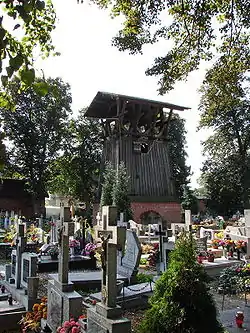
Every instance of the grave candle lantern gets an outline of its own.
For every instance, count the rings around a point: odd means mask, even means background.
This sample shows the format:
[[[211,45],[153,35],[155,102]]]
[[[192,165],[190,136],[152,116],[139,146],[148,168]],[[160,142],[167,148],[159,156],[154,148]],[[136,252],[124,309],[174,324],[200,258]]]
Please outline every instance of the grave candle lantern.
[[[236,314],[235,318],[236,320],[236,324],[238,328],[242,328],[243,323],[244,319],[244,315],[242,311],[238,311]]]

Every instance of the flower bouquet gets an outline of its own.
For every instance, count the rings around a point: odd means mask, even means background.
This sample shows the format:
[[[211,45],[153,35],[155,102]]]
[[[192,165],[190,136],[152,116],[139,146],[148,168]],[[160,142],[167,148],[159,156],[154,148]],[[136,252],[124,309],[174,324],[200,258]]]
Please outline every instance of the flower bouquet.
[[[212,242],[212,246],[214,249],[218,249],[218,248],[220,245],[220,239],[213,239]]]
[[[237,250],[239,250],[245,253],[246,253],[247,242],[243,240],[239,240],[235,242],[236,251]]]
[[[70,240],[69,245],[70,248],[76,248],[80,246],[80,242],[75,239],[71,239],[73,240]]]
[[[88,245],[87,243],[84,250],[85,254],[86,255],[93,256],[95,253],[97,247],[96,245],[92,243],[88,243]]]
[[[40,304],[37,303],[33,305],[32,311],[25,314],[19,323],[21,325],[22,331],[23,332],[31,332],[29,331],[36,332],[40,332],[41,326],[41,319],[47,319],[47,297],[43,297]]]
[[[62,326],[63,327],[59,327],[56,332],[59,333],[80,333],[80,326],[79,322],[74,320],[74,318],[72,318],[68,321],[65,321]]]

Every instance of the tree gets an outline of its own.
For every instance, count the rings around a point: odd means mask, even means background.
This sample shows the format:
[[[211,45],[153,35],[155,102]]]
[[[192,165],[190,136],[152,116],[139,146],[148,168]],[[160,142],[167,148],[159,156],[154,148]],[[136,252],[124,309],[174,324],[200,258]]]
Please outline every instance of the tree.
[[[102,146],[101,129],[100,124],[96,121],[91,120],[84,117],[85,110],[83,108],[75,120],[72,120],[68,129],[68,140],[66,145],[65,145],[63,154],[51,163],[50,168],[51,175],[48,186],[50,192],[63,195],[74,201],[80,200],[85,202],[88,210],[93,202],[94,196],[97,190],[102,151]]]
[[[18,81],[13,81],[9,89],[16,106],[15,112],[2,108],[0,109],[3,125],[7,139],[11,142],[8,151],[10,163],[6,168],[6,172],[11,176],[18,176],[28,180],[29,188],[32,193],[35,200],[44,197],[46,190],[46,186],[49,175],[48,171],[48,167],[53,160],[58,156],[65,143],[64,139],[67,131],[68,118],[71,112],[71,97],[70,88],[68,84],[58,78],[56,79],[49,79],[45,82],[49,85],[49,92],[43,97],[37,94],[32,87],[19,94],[18,90],[20,86]],[[44,81],[38,80],[38,83]]]
[[[126,169],[124,162],[120,163],[117,170],[113,167],[112,162],[107,162],[105,168],[105,170],[103,175],[103,179],[101,197],[100,207],[107,205],[116,205],[118,213],[124,213],[126,221],[132,219],[132,212],[130,204],[130,199],[128,195],[129,187],[129,177],[127,176]]]
[[[214,201],[217,200],[221,208],[222,204],[226,210],[231,205],[238,207],[247,207],[249,203],[250,186],[249,177],[250,173],[249,164],[250,134],[250,130],[248,125],[250,120],[250,105],[248,84],[250,80],[241,71],[237,66],[233,65],[225,73],[220,61],[207,73],[206,80],[201,90],[202,96],[200,106],[201,115],[200,128],[212,129],[214,133],[203,143],[204,149],[204,153],[207,157],[203,169],[203,177],[206,181],[210,194]]]
[[[242,73],[248,71],[250,50],[249,45],[250,40],[249,29],[249,16],[250,12],[248,0],[215,0],[211,1],[201,0],[162,1],[146,0],[130,1],[110,0],[91,0],[102,8],[110,8],[112,17],[122,16],[124,20],[123,27],[113,39],[113,44],[121,51],[128,50],[131,54],[142,53],[144,44],[154,44],[161,40],[166,40],[167,47],[169,39],[173,44],[164,56],[157,56],[153,66],[147,70],[145,74],[159,76],[159,93],[163,94],[172,89],[176,81],[185,80],[190,72],[198,69],[201,62],[219,58],[224,72],[228,72],[228,65],[238,67]]]
[[[105,206],[109,206],[113,204],[113,190],[114,184],[116,181],[116,172],[111,162],[107,162],[105,166],[105,169],[103,175],[102,174],[103,179],[102,183],[101,196],[100,207]]]
[[[189,184],[190,168],[186,164],[186,160],[187,154],[185,148],[186,142],[186,138],[185,121],[180,118],[178,114],[174,114],[170,123],[168,136],[168,140],[170,161],[173,177],[178,198],[181,199],[183,194],[183,186]]]
[[[192,210],[190,211],[194,214],[197,214],[198,210],[198,204],[196,196],[194,195],[194,191],[191,190],[189,186],[185,185],[181,188],[183,188],[183,191],[181,203],[183,209],[186,210]]]
[[[39,50],[41,56],[45,57],[55,50],[52,42],[51,33],[55,27],[55,14],[51,0],[28,0],[24,1],[18,0],[4,0],[0,2],[2,10],[0,18],[0,69],[2,85],[6,87],[8,83],[12,78],[14,74],[18,73],[22,83],[28,86],[34,83],[35,87],[42,94],[47,93],[48,89],[44,82],[35,82],[34,57],[34,52]],[[0,102],[1,107],[8,104],[7,94],[2,91]],[[15,33],[21,29],[20,35]]]
[[[112,193],[113,201],[114,205],[116,205],[118,209],[118,214],[120,213],[124,213],[124,217],[126,221],[129,221],[133,217],[131,208],[131,204],[130,199],[128,195],[129,189],[129,178],[127,175],[126,168],[124,162],[121,162],[119,166],[118,167],[118,172],[116,172],[115,176],[115,180]]]
[[[212,332],[217,333],[222,333],[223,329],[217,319],[216,308],[212,296],[208,291],[207,284],[207,276],[202,266],[197,263],[195,255],[194,244],[192,237],[189,233],[184,233],[176,243],[175,250],[170,253],[170,262],[168,268],[156,283],[153,296],[150,300],[150,308],[147,312],[140,326],[139,333],[169,332],[176,333],[197,333],[201,332],[208,333]]]

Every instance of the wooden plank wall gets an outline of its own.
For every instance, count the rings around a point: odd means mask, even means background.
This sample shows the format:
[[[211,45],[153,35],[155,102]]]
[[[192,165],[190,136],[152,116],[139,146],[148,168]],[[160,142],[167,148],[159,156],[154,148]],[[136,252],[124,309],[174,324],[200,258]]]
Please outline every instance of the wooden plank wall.
[[[173,183],[170,165],[168,149],[166,142],[159,142],[155,141],[149,142],[149,153],[135,153],[133,149],[133,138],[129,137],[122,137],[120,140],[120,161],[124,161],[128,174],[130,177],[130,195],[144,197],[175,197],[175,191]],[[112,138],[106,140],[104,147],[104,157],[105,161],[111,161],[115,166],[116,162],[116,139]]]

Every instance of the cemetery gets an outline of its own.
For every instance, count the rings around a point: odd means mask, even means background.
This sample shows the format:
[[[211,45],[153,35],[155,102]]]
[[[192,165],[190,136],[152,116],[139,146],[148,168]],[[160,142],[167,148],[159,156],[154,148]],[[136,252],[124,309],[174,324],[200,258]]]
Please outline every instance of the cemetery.
[[[85,242],[83,253],[84,262],[94,260],[95,265],[70,267],[71,258],[80,258],[79,251],[81,240],[75,238],[76,219],[71,216],[69,208],[61,204],[59,220],[52,224],[49,234],[42,232],[41,241],[38,236],[34,236],[36,248],[30,241],[30,234],[24,221],[16,218],[13,236],[10,263],[5,265],[5,270],[2,274],[0,302],[0,324],[3,317],[10,331],[22,327],[23,332],[61,332],[66,325],[73,332],[124,332],[131,332],[131,326],[136,320],[133,315],[131,319],[126,319],[126,313],[130,314],[132,309],[137,309],[139,317],[147,309],[155,288],[155,283],[168,268],[169,255],[174,249],[180,235],[184,232],[191,232],[195,246],[197,264],[203,266],[211,278],[219,278],[218,287],[215,292],[223,297],[223,305],[226,295],[239,293],[248,297],[250,276],[248,247],[250,226],[249,211],[245,210],[244,218],[233,225],[231,223],[222,230],[215,220],[215,226],[192,223],[191,211],[185,211],[185,223],[171,224],[171,228],[164,230],[160,224],[152,227],[154,231],[143,237],[138,236],[137,223],[133,221],[125,222],[122,215],[118,218],[116,206],[103,206],[98,218],[98,224],[93,229],[93,236],[89,243]],[[39,291],[41,269],[39,265],[40,257],[49,257],[58,264],[52,267],[45,265],[42,272],[47,274],[48,284],[43,295]]]
[[[197,222],[189,209],[183,209],[178,201],[171,172],[169,152],[166,141],[173,110],[184,111],[186,107],[125,96],[98,92],[84,116],[101,120],[105,140],[103,148],[105,158],[100,168],[101,175],[90,215],[87,219],[87,210],[83,209],[84,215],[77,215],[74,205],[61,196],[57,200],[51,199],[47,211],[51,214],[48,218],[42,215],[33,219],[25,219],[19,211],[3,211],[0,215],[0,260],[5,264],[1,273],[0,318],[7,332],[74,333],[116,333],[149,332],[151,311],[162,312],[156,307],[166,299],[158,291],[173,278],[180,279],[179,286],[187,295],[193,289],[185,287],[199,276],[197,285],[207,297],[212,316],[215,309],[213,301],[223,309],[228,306],[225,298],[235,294],[238,302],[241,297],[247,304],[250,281],[250,210],[244,209],[244,217],[225,222],[222,218],[211,218]],[[214,317],[216,330],[221,325],[215,313]],[[161,168],[159,164],[158,155],[164,156]],[[163,111],[164,107],[170,109],[168,116]],[[213,295],[209,294],[207,286],[208,281]],[[119,116],[114,124],[113,120],[117,111]],[[188,246],[182,253],[181,246]],[[57,201],[57,206],[52,206],[53,201]],[[185,269],[180,269],[179,261]],[[188,270],[191,276],[185,275]]]

